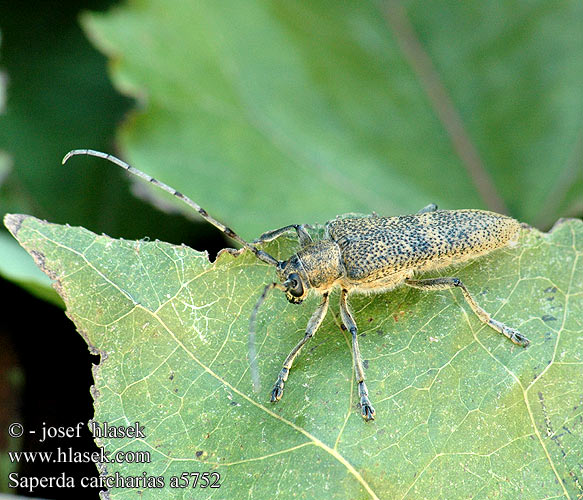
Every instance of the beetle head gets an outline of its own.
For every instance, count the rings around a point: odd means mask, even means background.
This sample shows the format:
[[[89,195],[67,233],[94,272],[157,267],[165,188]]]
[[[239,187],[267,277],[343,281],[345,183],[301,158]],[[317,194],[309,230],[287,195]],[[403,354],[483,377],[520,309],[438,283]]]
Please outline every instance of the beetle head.
[[[299,304],[306,298],[310,286],[306,273],[300,260],[296,254],[289,259],[290,260],[278,262],[277,271],[278,278],[285,289],[286,298],[290,303]]]

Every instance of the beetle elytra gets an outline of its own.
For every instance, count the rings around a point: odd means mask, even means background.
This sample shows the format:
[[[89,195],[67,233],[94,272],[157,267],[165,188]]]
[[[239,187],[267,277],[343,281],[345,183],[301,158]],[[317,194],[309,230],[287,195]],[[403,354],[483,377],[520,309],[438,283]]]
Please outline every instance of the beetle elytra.
[[[311,290],[321,295],[321,302],[310,318],[304,336],[291,351],[285,360],[271,392],[271,402],[281,399],[293,362],[305,343],[315,334],[327,313],[330,293],[334,288],[340,288],[340,313],[343,324],[351,334],[355,376],[358,386],[361,416],[366,420],[374,419],[375,411],[369,399],[357,335],[358,331],[348,303],[350,293],[379,293],[404,285],[425,290],[439,290],[458,287],[472,310],[480,320],[518,345],[526,347],[530,341],[518,331],[494,319],[479,306],[460,279],[455,277],[415,279],[420,272],[440,269],[481,256],[491,251],[511,244],[516,241],[520,228],[519,222],[507,216],[480,210],[437,210],[436,205],[429,205],[415,214],[392,217],[369,216],[358,218],[337,218],[326,223],[325,237],[314,241],[303,225],[293,224],[265,233],[250,243],[210,215],[190,198],[111,155],[88,149],[72,150],[63,158],[63,164],[74,155],[89,155],[106,159],[177,197],[194,209],[207,221],[249,250],[260,260],[275,267],[278,281],[266,285],[252,312],[250,320],[250,334],[253,339],[257,311],[271,289],[278,289],[284,292],[288,301],[294,304],[301,304]],[[261,244],[273,240],[284,233],[292,230],[296,232],[301,249],[286,260],[279,260],[259,248]],[[252,343],[251,360],[252,376],[255,386],[257,379],[254,348]]]

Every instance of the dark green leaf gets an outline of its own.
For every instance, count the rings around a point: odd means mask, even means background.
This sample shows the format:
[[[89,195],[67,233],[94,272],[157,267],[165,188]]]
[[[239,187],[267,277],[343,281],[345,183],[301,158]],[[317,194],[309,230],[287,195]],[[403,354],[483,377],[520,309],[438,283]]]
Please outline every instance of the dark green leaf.
[[[327,219],[348,211],[391,215],[415,211],[432,201],[445,208],[487,207],[500,212],[506,206],[511,214],[524,221],[550,225],[562,214],[581,214],[583,191],[575,189],[582,156],[577,144],[583,133],[583,68],[581,26],[583,3],[562,1],[441,3],[356,2],[178,1],[170,9],[164,0],[150,0],[83,17],[86,30],[97,46],[114,61],[112,76],[118,88],[139,98],[141,106],[120,132],[126,159],[195,198],[211,212],[251,238],[270,227]]]

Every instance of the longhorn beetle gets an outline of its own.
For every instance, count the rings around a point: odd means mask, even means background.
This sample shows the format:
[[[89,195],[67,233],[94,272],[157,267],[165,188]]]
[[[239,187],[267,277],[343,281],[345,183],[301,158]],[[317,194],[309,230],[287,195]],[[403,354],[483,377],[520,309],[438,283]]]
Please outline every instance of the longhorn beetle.
[[[304,336],[291,351],[285,360],[271,392],[271,403],[280,400],[293,362],[303,345],[314,335],[327,313],[330,292],[335,288],[340,288],[340,313],[343,324],[351,334],[354,367],[358,388],[362,418],[368,421],[374,419],[375,411],[369,399],[357,337],[357,326],[349,309],[348,298],[350,293],[380,293],[404,284],[411,287],[426,290],[440,290],[458,287],[469,305],[479,319],[520,346],[527,347],[530,341],[518,331],[494,319],[478,305],[461,280],[455,277],[419,279],[413,278],[420,272],[439,269],[475,258],[515,242],[521,225],[510,217],[482,210],[438,210],[436,205],[430,204],[415,214],[393,217],[370,216],[359,218],[337,218],[326,223],[324,238],[314,241],[303,225],[293,224],[265,233],[250,243],[210,215],[196,203],[181,193],[109,154],[87,149],[72,150],[64,157],[63,164],[73,155],[88,155],[103,158],[142,178],[185,202],[211,224],[255,254],[258,259],[274,267],[279,281],[266,285],[252,312],[250,320],[250,338],[254,335],[256,314],[270,290],[278,289],[284,292],[288,301],[294,304],[301,304],[311,289],[321,295],[322,301],[310,318]],[[291,229],[296,231],[301,249],[286,260],[280,261],[259,248],[260,244],[271,241]],[[250,354],[253,380],[256,387],[257,379],[254,348]]]

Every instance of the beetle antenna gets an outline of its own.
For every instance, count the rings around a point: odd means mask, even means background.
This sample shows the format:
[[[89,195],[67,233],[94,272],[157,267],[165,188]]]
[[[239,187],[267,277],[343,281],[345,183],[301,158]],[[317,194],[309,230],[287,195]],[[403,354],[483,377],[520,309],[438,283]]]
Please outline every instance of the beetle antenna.
[[[269,292],[275,288],[285,291],[287,290],[282,284],[274,282],[270,284],[266,285],[261,295],[258,299],[251,313],[249,323],[249,336],[248,343],[250,369],[253,387],[255,392],[259,392],[260,388],[260,383],[257,363],[255,339],[256,325],[256,317],[260,307],[266,298]]]
[[[129,172],[141,178],[176,197],[198,212],[202,218],[217,228],[226,235],[254,253],[257,258],[264,262],[277,267],[280,262],[276,259],[266,252],[249,243],[237,234],[231,229],[213,217],[204,209],[188,197],[164,183],[133,167],[127,163],[112,155],[98,151],[89,149],[76,149],[67,153],[61,162],[65,164],[70,157],[78,155],[87,155],[105,159],[119,166]]]

